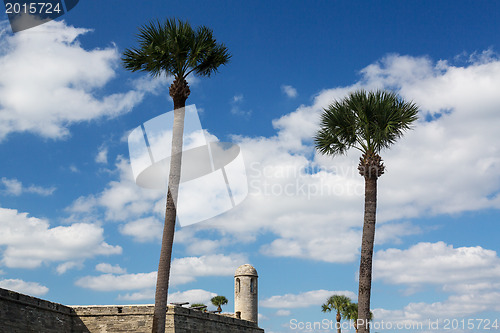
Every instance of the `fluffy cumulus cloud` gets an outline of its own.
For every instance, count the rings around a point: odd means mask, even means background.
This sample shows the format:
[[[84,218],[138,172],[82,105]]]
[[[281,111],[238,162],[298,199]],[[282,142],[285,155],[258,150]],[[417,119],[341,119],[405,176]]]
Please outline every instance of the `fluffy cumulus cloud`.
[[[206,255],[198,257],[187,257],[174,259],[172,263],[172,280],[174,284],[180,284],[194,281],[196,277],[209,276],[232,276],[238,267],[242,264],[248,262],[245,256],[238,254],[231,255],[215,254],[213,255]]]
[[[142,241],[149,239],[154,238],[147,229],[156,223],[150,218],[140,222],[136,221],[147,214],[149,218],[152,213],[158,218],[164,213],[164,207],[165,200],[163,190],[157,190],[145,189],[136,185],[132,174],[132,170],[129,161],[124,158],[119,156],[116,162],[116,173],[119,179],[118,181],[111,181],[102,192],[97,195],[93,195],[81,197],[74,201],[72,205],[66,209],[71,214],[73,219],[78,219],[90,212],[93,213],[97,210],[104,209],[104,220],[109,221],[121,221],[125,222],[124,226],[120,229],[122,233],[130,235],[130,233],[138,231],[137,224],[142,224],[143,232],[138,233],[136,239]]]
[[[331,291],[321,289],[323,290],[317,290],[309,291],[297,294],[289,294],[272,296],[266,299],[261,300],[259,303],[260,306],[268,308],[279,308],[283,309],[300,308],[304,308],[312,306],[319,306],[322,304],[324,304],[329,297],[335,294],[340,295],[344,295],[352,299],[352,300],[356,300],[357,298],[356,294],[350,291]]]
[[[82,260],[99,255],[107,255],[120,254],[123,249],[119,246],[114,246],[105,242],[102,228],[93,224],[77,223],[67,226],[51,227],[47,221],[33,217],[29,217],[27,213],[21,213],[16,210],[0,208],[0,245],[3,249],[1,261],[2,265],[13,268],[37,268],[43,263],[59,262],[68,263],[57,269],[61,273],[78,265],[78,260]]]
[[[479,246],[475,247],[462,247],[456,248],[443,242],[435,243],[419,243],[406,250],[394,249],[389,249],[377,252],[375,258],[374,277],[392,284],[416,285],[425,284],[436,284],[448,286],[465,283],[482,283],[493,278],[500,279],[500,260],[495,251],[485,249]]]
[[[408,322],[424,322],[429,319],[462,317],[476,314],[487,310],[500,311],[500,307],[497,300],[500,295],[500,283],[496,282],[500,279],[500,259],[495,251],[485,249],[479,246],[473,247],[460,247],[456,248],[443,242],[435,243],[418,243],[405,250],[395,249],[389,249],[377,252],[374,261],[374,279],[390,284],[403,285],[410,293],[416,290],[422,291],[429,287],[449,295],[445,300],[432,303],[419,302],[409,304],[399,310],[375,309],[375,316],[380,319],[389,319],[393,321]]]
[[[48,293],[49,289],[47,287],[35,282],[28,282],[18,279],[4,279],[0,281],[0,287],[6,289],[14,291],[25,294],[36,296],[42,296]]]
[[[130,111],[158,81],[149,81],[127,92],[104,95],[97,93],[115,77],[120,53],[114,45],[100,49],[86,49],[79,42],[79,37],[92,31],[67,25],[64,21],[52,21],[37,27],[14,34],[8,33],[6,28],[0,32],[0,71],[2,75],[0,79],[0,140],[5,139],[10,132],[32,132],[47,138],[59,139],[69,135],[69,126],[74,123],[105,117],[113,117]]]
[[[106,274],[94,276],[86,276],[77,280],[75,284],[80,287],[100,291],[133,291],[133,292],[120,295],[118,298],[124,300],[141,300],[154,298],[154,289],[156,284],[157,272],[127,274],[118,266],[113,266],[102,263],[96,266],[96,270]],[[232,276],[237,267],[248,260],[240,255],[227,255],[218,254],[194,257],[175,258],[172,262],[170,284],[176,286],[192,282],[200,277],[215,276]],[[173,297],[183,297],[187,295],[183,294],[172,294]],[[201,295],[194,293],[190,295],[192,299],[198,299],[195,295]],[[203,294],[205,298],[208,294]]]
[[[136,241],[140,242],[144,242],[157,241],[161,239],[162,235],[163,227],[161,223],[157,217],[149,217],[143,218],[128,222],[120,227],[120,231],[123,235],[127,235],[132,237]]]

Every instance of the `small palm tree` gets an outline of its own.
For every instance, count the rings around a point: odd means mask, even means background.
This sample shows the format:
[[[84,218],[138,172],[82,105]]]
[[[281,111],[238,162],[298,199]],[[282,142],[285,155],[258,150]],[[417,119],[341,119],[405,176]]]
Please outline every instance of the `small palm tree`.
[[[168,19],[163,23],[158,21],[150,23],[140,28],[138,36],[139,48],[125,49],[122,59],[125,68],[132,71],[145,71],[155,77],[162,75],[171,75],[175,78],[168,92],[174,102],[174,118],[169,180],[167,193],[165,221],[158,269],[153,324],[153,333],[164,333],[171,259],[176,217],[176,204],[181,171],[181,164],[185,108],[185,103],[190,93],[189,87],[186,79],[189,74],[193,73],[199,76],[210,76],[217,71],[218,67],[227,63],[231,57],[226,47],[222,43],[217,43],[210,29],[204,26],[193,29],[189,23],[173,19]]]
[[[356,333],[358,333],[358,328],[357,324],[358,318],[358,304],[356,303],[351,303],[348,307],[346,311],[346,318],[350,320],[353,320],[354,327],[356,331]],[[373,319],[373,314],[370,310],[370,316],[369,320],[372,321]]]
[[[211,299],[211,303],[215,306],[217,306],[217,310],[218,312],[222,312],[222,310],[221,306],[227,304],[228,302],[227,298],[224,296],[216,296]]]
[[[336,309],[336,319],[337,323],[336,325],[338,333],[341,333],[341,318],[347,319],[346,314],[349,307],[351,303],[351,299],[349,297],[342,295],[333,295],[327,299],[326,303],[322,305],[322,312],[331,312]]]
[[[385,168],[379,154],[382,149],[388,148],[400,138],[406,130],[409,130],[418,117],[418,108],[414,103],[405,101],[392,92],[382,91],[368,92],[361,90],[352,93],[340,101],[336,101],[323,111],[320,128],[315,137],[316,148],[320,153],[334,156],[344,154],[352,147],[358,149],[362,154],[358,168],[360,174],[365,180],[365,205],[359,276],[359,292],[358,296],[359,308],[359,317],[367,324],[369,317],[372,274],[372,261],[374,244],[377,196],[377,180],[384,172]],[[361,332],[369,332],[367,325],[363,325]]]

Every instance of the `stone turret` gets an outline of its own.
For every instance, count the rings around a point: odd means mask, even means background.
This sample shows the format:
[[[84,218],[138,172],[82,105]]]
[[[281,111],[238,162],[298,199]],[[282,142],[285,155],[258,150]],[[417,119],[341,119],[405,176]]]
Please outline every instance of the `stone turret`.
[[[258,277],[256,269],[252,266],[248,264],[244,264],[237,269],[235,273],[235,317],[258,323],[258,282],[257,284]]]

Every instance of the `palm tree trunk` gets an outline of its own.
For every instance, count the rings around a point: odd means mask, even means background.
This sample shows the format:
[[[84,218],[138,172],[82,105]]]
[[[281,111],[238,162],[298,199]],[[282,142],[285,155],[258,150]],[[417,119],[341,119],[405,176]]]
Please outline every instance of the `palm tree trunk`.
[[[164,333],[166,321],[167,301],[171,261],[176,219],[176,208],[181,171],[183,137],[185,110],[185,103],[189,94],[189,88],[186,81],[182,78],[174,80],[170,88],[170,95],[173,99],[174,103],[174,116],[171,157],[169,179],[167,194],[165,219],[158,270],[155,298],[155,304],[152,331],[154,333]]]
[[[369,333],[370,301],[372,274],[372,263],[374,243],[376,215],[377,193],[377,176],[372,174],[373,175],[365,175],[365,204],[364,221],[362,239],[359,278],[358,311],[358,317],[360,320],[358,327],[359,333]]]
[[[337,333],[341,333],[341,316],[338,310],[336,315],[337,327]]]

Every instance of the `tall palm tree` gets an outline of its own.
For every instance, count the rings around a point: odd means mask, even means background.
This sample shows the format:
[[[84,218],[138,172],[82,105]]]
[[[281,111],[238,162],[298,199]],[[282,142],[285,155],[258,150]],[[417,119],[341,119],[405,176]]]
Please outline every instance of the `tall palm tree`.
[[[346,312],[346,318],[353,321],[353,323],[356,333],[358,333],[357,320],[358,322],[358,304],[356,303],[352,303],[347,307]],[[370,321],[373,320],[373,314],[370,310],[370,315],[369,319]]]
[[[211,303],[215,306],[217,306],[217,311],[219,312],[223,311],[222,310],[221,306],[227,304],[228,302],[227,298],[224,296],[216,296],[211,299]]]
[[[154,21],[139,28],[138,39],[139,47],[124,50],[122,61],[125,68],[132,71],[144,71],[155,77],[162,75],[171,75],[175,78],[168,92],[174,102],[174,118],[169,180],[167,192],[166,211],[156,288],[153,327],[153,332],[163,333],[165,329],[165,321],[172,249],[175,228],[176,214],[176,205],[181,169],[181,162],[185,109],[185,103],[190,93],[190,89],[186,80],[187,76],[192,73],[201,76],[209,77],[216,72],[219,66],[228,63],[231,56],[224,45],[216,42],[211,30],[204,26],[193,29],[189,23],[174,19],[168,19],[164,22]]]
[[[351,303],[351,299],[349,297],[342,295],[333,295],[327,299],[326,303],[322,305],[322,312],[330,312],[336,309],[336,319],[337,323],[336,325],[338,333],[341,333],[341,319],[346,318],[347,311]]]
[[[388,148],[400,138],[406,130],[410,130],[412,123],[418,119],[418,107],[412,102],[403,101],[396,93],[381,90],[370,92],[359,90],[350,94],[342,100],[335,101],[322,113],[320,128],[315,137],[316,148],[320,153],[334,156],[344,154],[352,147],[358,149],[362,154],[358,168],[360,174],[365,180],[365,202],[359,277],[359,292],[358,297],[360,318],[367,324],[359,328],[362,333],[369,332],[368,322],[370,310],[370,299],[372,275],[372,263],[375,229],[377,194],[377,180],[384,172],[385,167],[379,154],[382,149]]]

